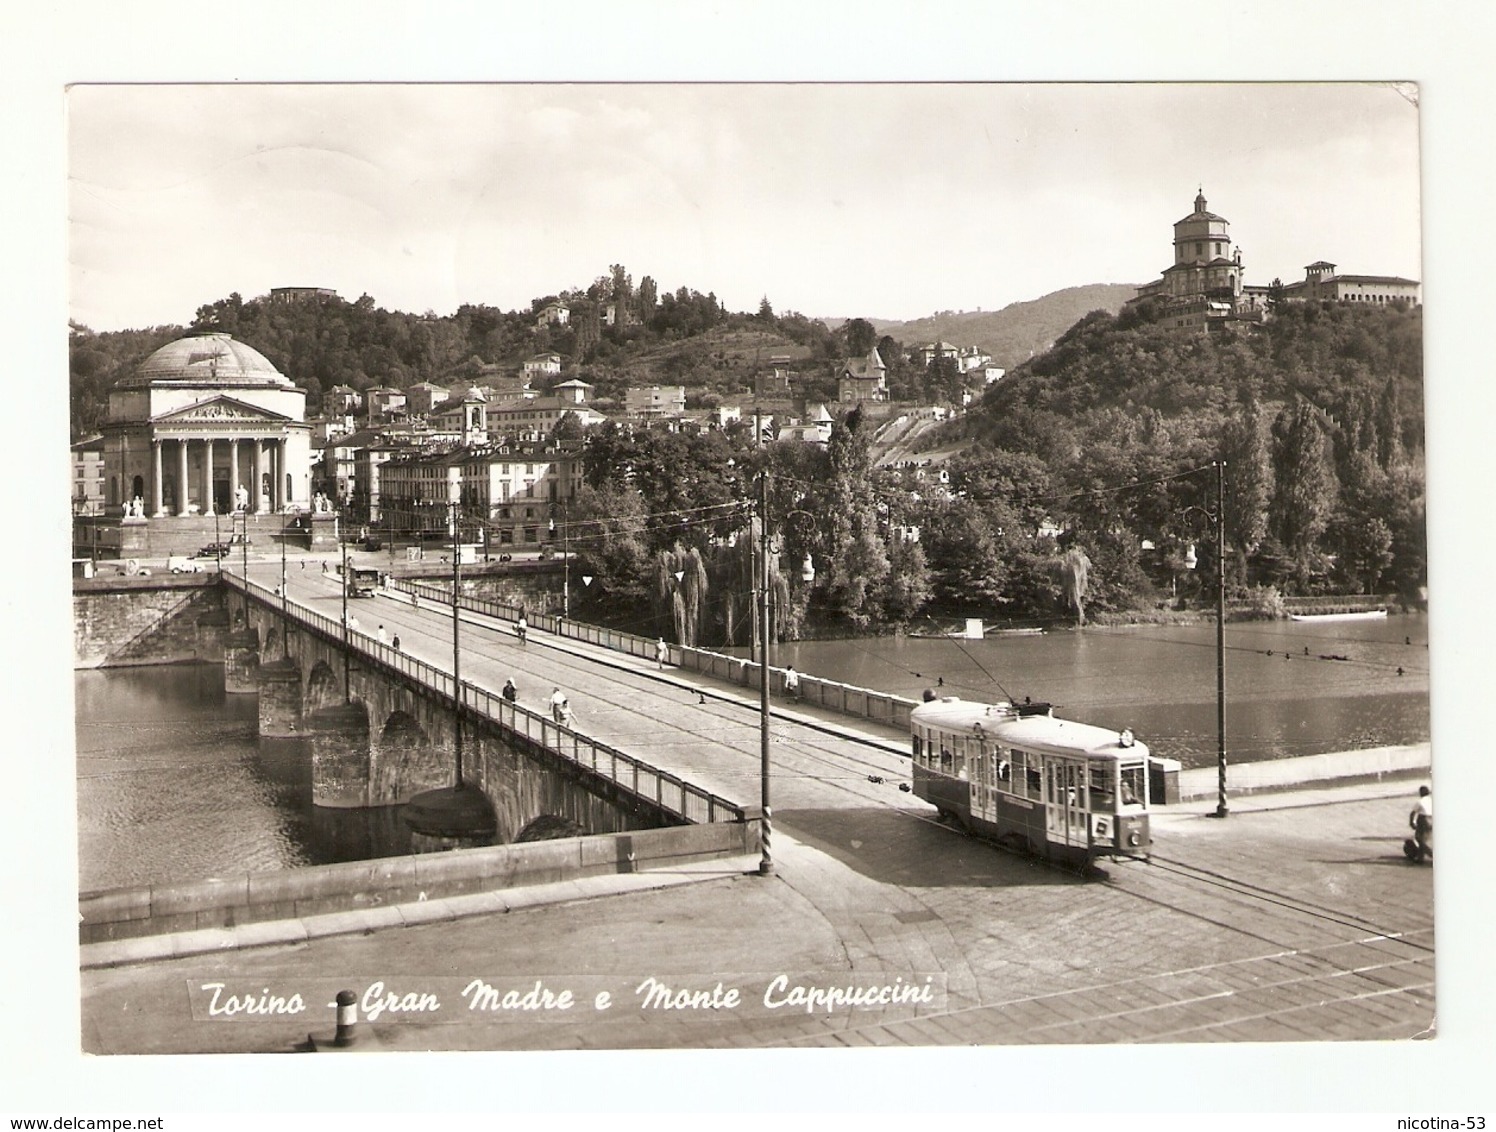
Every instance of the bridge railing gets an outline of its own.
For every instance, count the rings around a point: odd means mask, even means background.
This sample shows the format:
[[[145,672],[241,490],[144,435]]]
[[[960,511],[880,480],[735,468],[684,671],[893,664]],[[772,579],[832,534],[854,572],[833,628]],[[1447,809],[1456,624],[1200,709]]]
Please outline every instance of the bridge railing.
[[[916,700],[890,693],[851,685],[799,673],[799,701],[849,716],[868,719],[907,730]],[[525,614],[531,628],[647,659],[655,658],[657,641],[639,635],[542,613]],[[750,660],[694,647],[667,643],[668,663],[750,688],[759,687],[759,664]],[[515,605],[470,594],[459,597],[461,608],[503,620],[516,621],[523,610]],[[450,588],[393,578],[388,580],[389,588],[442,604],[450,603]],[[785,669],[770,666],[770,690],[773,695],[784,695]]]
[[[559,723],[545,715],[509,701],[485,688],[465,680],[459,682],[463,708],[615,784],[626,792],[693,823],[746,820],[743,808],[694,784]],[[284,602],[285,613],[292,621],[325,637],[330,642],[349,649],[441,694],[448,699],[455,699],[452,673],[408,654],[351,627],[345,636],[342,622],[293,602]],[[282,598],[271,589],[226,573],[224,583],[251,595],[276,612],[282,612]]]

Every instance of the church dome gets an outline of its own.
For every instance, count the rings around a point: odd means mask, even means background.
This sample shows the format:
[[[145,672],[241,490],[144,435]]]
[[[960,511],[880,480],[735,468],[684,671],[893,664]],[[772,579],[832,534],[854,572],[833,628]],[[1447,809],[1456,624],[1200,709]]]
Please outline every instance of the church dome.
[[[219,386],[273,386],[290,389],[295,385],[258,351],[225,333],[204,331],[193,333],[164,345],[153,353],[135,372],[117,382],[117,388],[146,387],[158,382],[175,382],[194,385]]]

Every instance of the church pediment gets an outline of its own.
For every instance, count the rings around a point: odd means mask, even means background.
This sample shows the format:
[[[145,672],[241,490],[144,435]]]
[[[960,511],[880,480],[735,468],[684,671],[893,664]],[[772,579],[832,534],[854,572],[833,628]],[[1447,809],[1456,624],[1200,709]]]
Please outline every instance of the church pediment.
[[[234,398],[221,396],[213,398],[152,418],[153,424],[236,423],[286,423],[292,421],[289,416],[245,403]]]

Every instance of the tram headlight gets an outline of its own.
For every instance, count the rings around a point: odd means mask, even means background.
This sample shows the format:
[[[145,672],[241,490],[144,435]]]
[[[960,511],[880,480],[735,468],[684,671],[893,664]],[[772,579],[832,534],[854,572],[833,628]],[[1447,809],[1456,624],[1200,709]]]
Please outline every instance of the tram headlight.
[[[1128,846],[1135,847],[1139,846],[1141,840],[1139,834],[1134,830],[1129,833],[1128,838]]]

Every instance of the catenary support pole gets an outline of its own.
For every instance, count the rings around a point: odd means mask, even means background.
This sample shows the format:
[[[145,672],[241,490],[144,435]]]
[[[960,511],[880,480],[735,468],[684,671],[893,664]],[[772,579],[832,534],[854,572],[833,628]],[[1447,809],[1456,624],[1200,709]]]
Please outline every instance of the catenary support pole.
[[[1217,712],[1218,734],[1218,802],[1216,816],[1222,818],[1228,816],[1227,779],[1225,668],[1224,630],[1226,585],[1224,492],[1226,462],[1216,460],[1217,483],[1215,515],[1216,519],[1217,551]]]
[[[760,474],[760,563],[758,572],[759,590],[757,596],[759,631],[761,773],[761,858],[758,870],[760,876],[773,875],[771,844],[769,696],[770,679],[768,657],[768,596],[770,580],[768,509],[768,473],[766,467]]]

